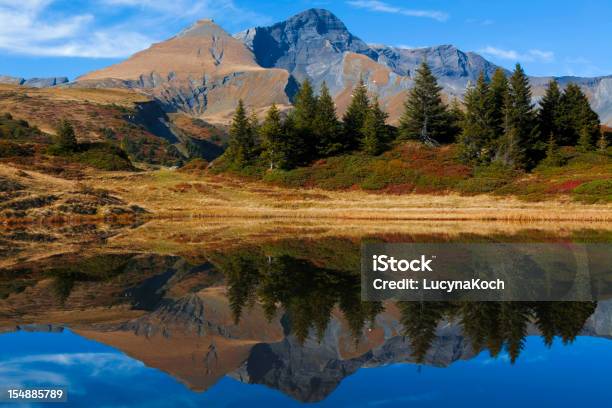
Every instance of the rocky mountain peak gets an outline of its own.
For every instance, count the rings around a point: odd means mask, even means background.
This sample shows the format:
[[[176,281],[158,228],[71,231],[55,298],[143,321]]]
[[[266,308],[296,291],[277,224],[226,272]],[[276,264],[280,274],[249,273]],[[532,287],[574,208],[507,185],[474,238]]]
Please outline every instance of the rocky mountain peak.
[[[328,10],[324,9],[311,8],[288,19],[285,23],[288,27],[298,30],[302,29],[303,27],[314,28],[320,34],[324,34],[329,32],[336,31],[350,35],[347,28],[341,20]]]
[[[189,27],[185,29],[176,36],[176,38],[203,37],[209,37],[214,36],[221,37],[230,36],[225,30],[215,23],[213,19],[201,19]]]
[[[329,11],[324,9],[309,9],[286,20],[267,27],[256,27],[239,33],[235,36],[242,41],[254,52],[257,62],[264,67],[274,67],[286,69],[300,80],[310,77],[305,66],[313,63],[336,61],[346,51],[368,54],[372,53],[367,44],[357,37],[352,35],[342,21]]]

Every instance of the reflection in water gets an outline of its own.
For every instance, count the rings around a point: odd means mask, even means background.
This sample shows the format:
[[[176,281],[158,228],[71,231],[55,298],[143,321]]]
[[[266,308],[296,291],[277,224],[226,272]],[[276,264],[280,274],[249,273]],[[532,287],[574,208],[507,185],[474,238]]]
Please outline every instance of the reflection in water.
[[[571,343],[581,331],[586,321],[596,309],[596,302],[470,302],[461,303],[431,302],[424,303],[414,302],[400,302],[401,320],[405,333],[409,338],[417,362],[423,362],[426,354],[436,336],[436,329],[443,319],[449,320],[458,319],[474,351],[478,352],[487,347],[492,357],[498,357],[505,348],[513,364],[515,362],[524,346],[528,324],[533,323],[537,326],[546,345],[551,347],[555,336],[559,336],[565,344]]]
[[[311,262],[286,255],[266,256],[255,249],[237,251],[223,256],[217,265],[227,277],[228,295],[235,321],[239,322],[244,305],[261,304],[268,318],[272,318],[279,307],[285,312],[290,324],[292,333],[302,344],[312,328],[320,342],[329,323],[332,311],[336,305],[341,311],[349,327],[351,336],[358,341],[366,322],[374,323],[376,316],[384,310],[382,302],[364,302],[360,300],[360,274],[354,270],[336,270],[316,266]],[[475,351],[480,351],[486,347],[494,358],[503,350],[507,349],[512,362],[516,361],[524,344],[528,324],[532,322],[537,325],[546,344],[550,347],[555,336],[559,336],[565,344],[572,342],[596,307],[595,302],[398,302],[403,333],[409,339],[414,359],[422,363],[436,336],[436,329],[444,321],[458,321]]]
[[[101,246],[87,256],[78,252],[25,261],[0,271],[0,326],[5,332],[25,328],[31,331],[68,326],[77,334],[110,345],[147,364],[169,373],[195,390],[207,390],[226,375],[244,382],[263,384],[286,393],[299,401],[319,401],[329,396],[342,380],[360,368],[407,362],[444,367],[460,360],[472,359],[485,349],[494,357],[506,355],[514,364],[525,346],[527,336],[539,335],[549,348],[557,336],[566,345],[579,335],[612,336],[610,302],[506,302],[365,302],[361,300],[359,265],[360,239],[326,237],[321,239],[286,239],[236,246],[222,251],[191,248],[189,254],[182,256],[151,253],[110,251]]]

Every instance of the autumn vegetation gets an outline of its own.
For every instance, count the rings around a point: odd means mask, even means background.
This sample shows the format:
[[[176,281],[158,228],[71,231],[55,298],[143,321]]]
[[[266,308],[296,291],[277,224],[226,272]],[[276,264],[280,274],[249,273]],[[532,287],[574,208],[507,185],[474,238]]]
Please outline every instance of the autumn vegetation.
[[[262,123],[240,102],[231,125],[229,147],[223,157],[213,164],[213,172],[229,172],[287,187],[318,187],[326,189],[359,189],[392,193],[444,193],[516,195],[531,200],[540,200],[559,194],[568,194],[583,202],[612,202],[612,183],[609,179],[612,169],[609,134],[601,130],[598,116],[591,108],[587,98],[577,85],[569,84],[563,92],[556,81],[551,81],[538,107],[534,105],[528,78],[519,64],[509,78],[500,68],[490,79],[483,74],[467,91],[463,103],[455,99],[445,105],[439,85],[425,62],[420,68],[405,104],[404,112],[397,127],[386,124],[387,116],[374,95],[370,95],[363,81],[355,88],[350,105],[340,121],[325,83],[317,95],[306,80],[296,97],[294,109],[284,116],[275,105],[271,107]]]

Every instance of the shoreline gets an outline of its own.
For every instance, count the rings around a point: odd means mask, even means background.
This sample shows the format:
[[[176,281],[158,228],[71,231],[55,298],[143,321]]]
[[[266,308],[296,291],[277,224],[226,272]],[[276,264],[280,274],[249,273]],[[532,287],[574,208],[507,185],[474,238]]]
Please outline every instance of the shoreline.
[[[53,196],[50,204],[34,205],[19,216],[7,214],[0,218],[0,226],[23,224],[75,224],[112,222],[125,223],[158,220],[263,219],[312,221],[341,220],[357,222],[370,221],[413,221],[444,222],[448,221],[529,222],[612,222],[612,204],[585,204],[573,201],[567,195],[544,201],[525,201],[512,196],[443,194],[407,194],[403,195],[377,194],[360,190],[325,190],[317,188],[303,189],[281,187],[254,181],[247,181],[236,177],[182,172],[165,169],[135,173],[127,172],[105,172],[90,170],[80,179],[68,179],[0,164],[0,174],[24,186],[14,202]],[[67,201],[99,206],[96,214],[80,214],[63,211],[60,203]],[[113,214],[117,202],[125,210]],[[140,208],[138,212],[129,210],[135,207]]]

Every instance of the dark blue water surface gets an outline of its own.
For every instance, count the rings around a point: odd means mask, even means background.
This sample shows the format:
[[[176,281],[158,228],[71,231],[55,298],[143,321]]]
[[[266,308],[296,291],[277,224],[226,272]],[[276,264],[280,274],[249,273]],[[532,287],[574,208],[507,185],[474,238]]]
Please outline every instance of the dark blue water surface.
[[[467,361],[459,361],[446,368],[436,368],[411,364],[397,364],[374,368],[363,368],[342,381],[337,389],[322,402],[314,404],[322,406],[381,407],[399,406],[428,407],[448,406],[457,407],[489,406],[494,407],[515,407],[532,406],[547,407],[610,406],[610,368],[612,361],[612,340],[580,336],[569,346],[557,341],[548,349],[539,337],[528,337],[521,357],[513,366],[504,352],[493,360],[486,351]],[[16,332],[0,335],[0,383],[12,386],[39,386],[62,385],[68,387],[69,403],[37,404],[38,405],[81,407],[194,407],[297,406],[301,404],[280,392],[261,385],[251,385],[226,377],[205,392],[194,392],[166,373],[149,367],[112,348],[65,330],[60,333]]]

